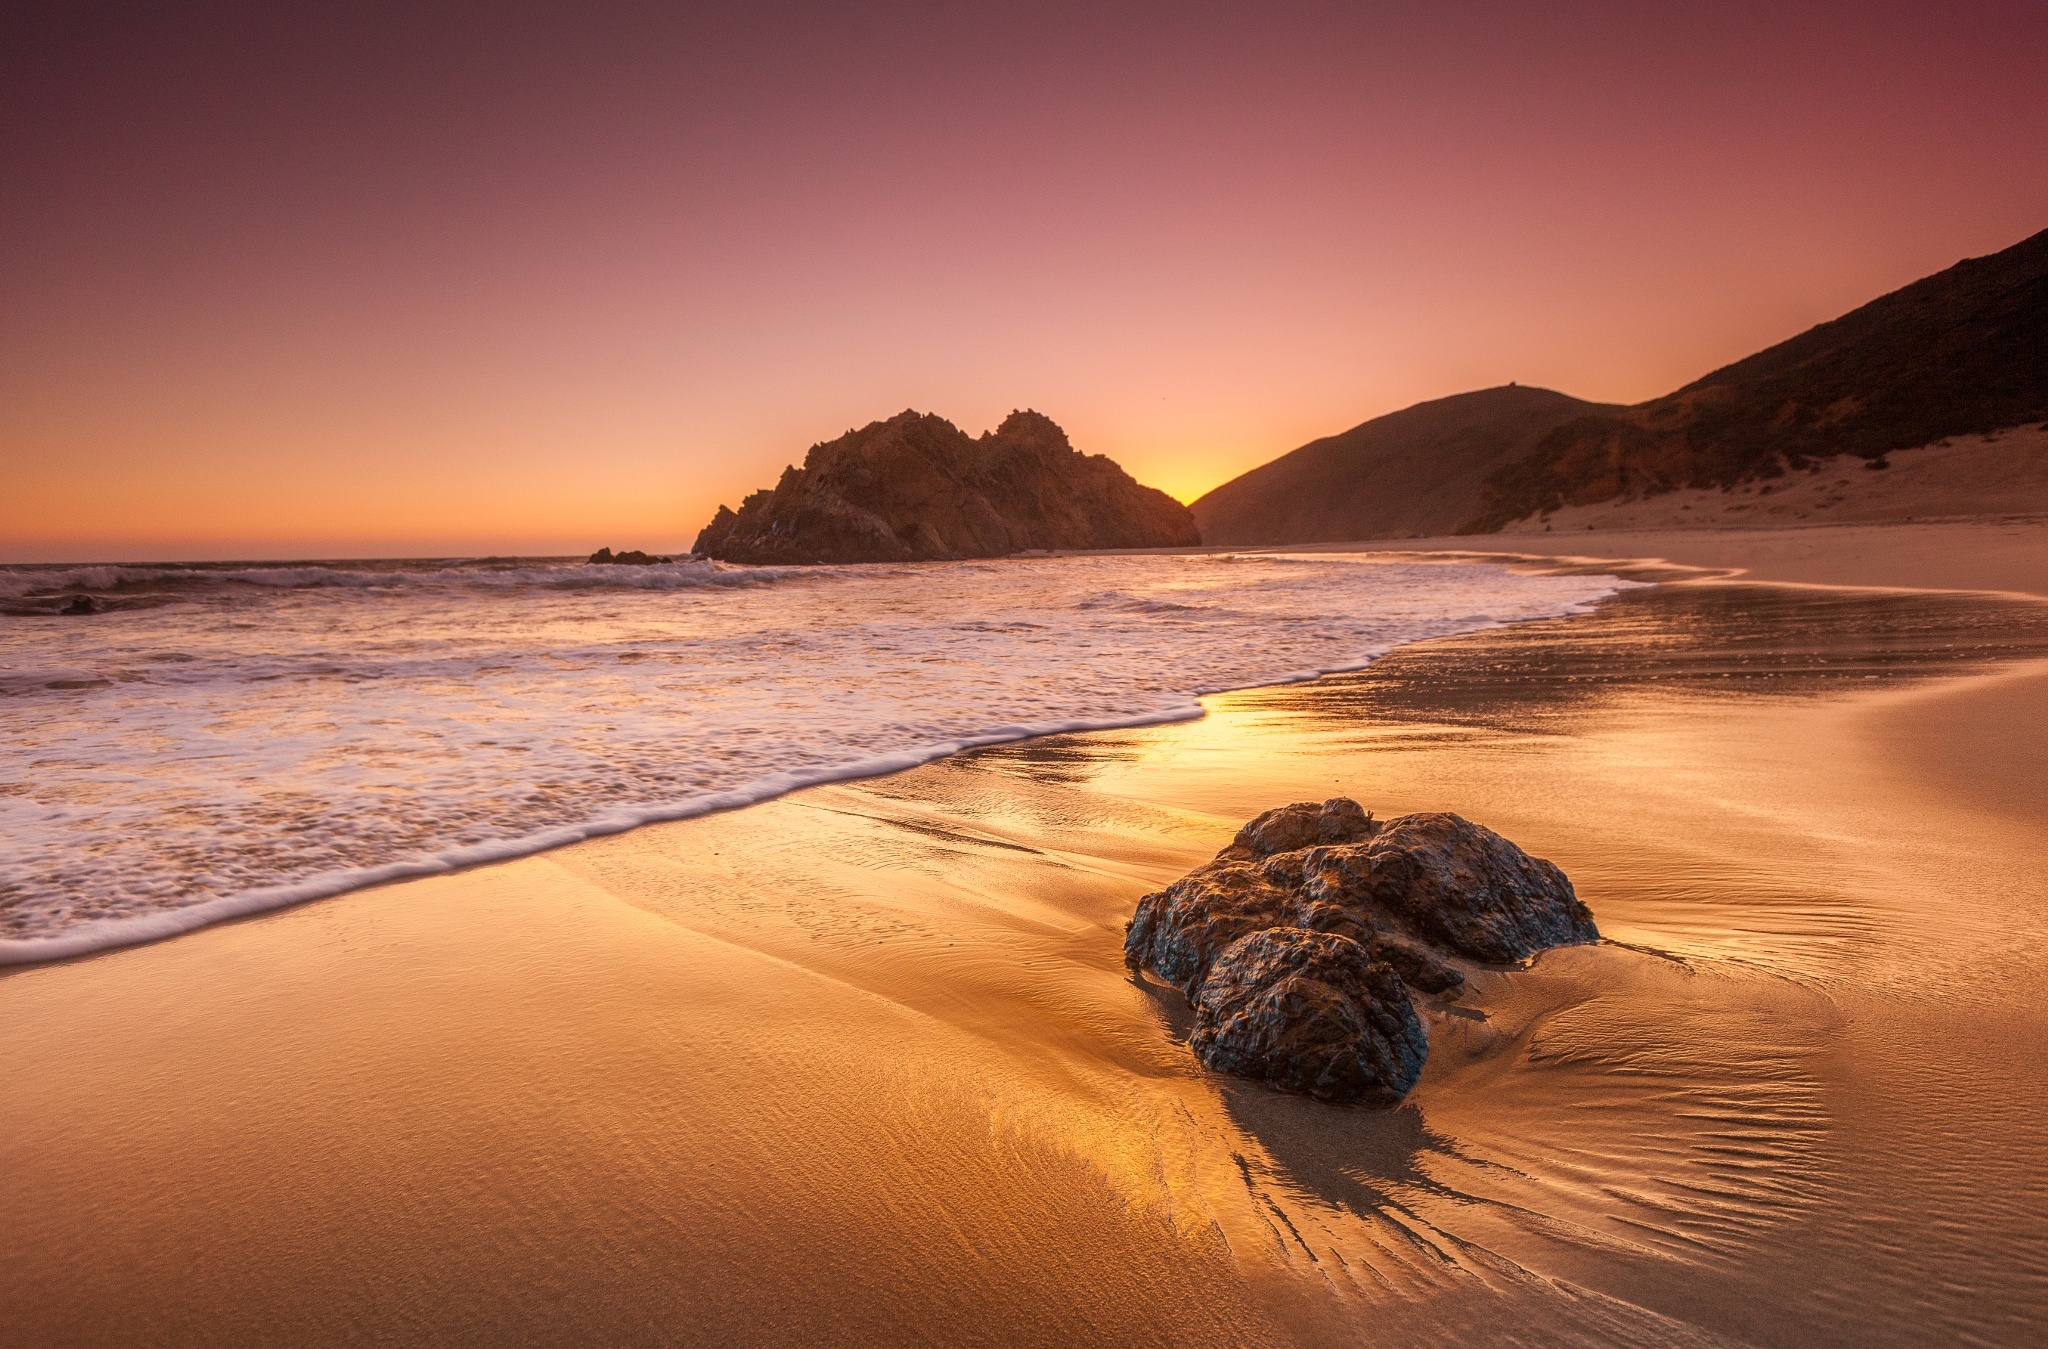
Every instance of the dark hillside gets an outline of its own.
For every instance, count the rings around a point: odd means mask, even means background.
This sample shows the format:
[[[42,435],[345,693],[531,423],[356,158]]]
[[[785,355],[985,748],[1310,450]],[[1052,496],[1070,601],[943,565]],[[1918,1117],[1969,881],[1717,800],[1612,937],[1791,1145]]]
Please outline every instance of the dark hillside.
[[[1336,541],[1449,533],[1479,510],[1483,482],[1496,469],[1528,453],[1547,434],[1568,421],[1620,410],[1544,389],[1510,385],[1426,402],[1367,422],[1341,434],[1314,441],[1216,488],[1190,506],[1206,543],[1230,545]]]
[[[1804,467],[1812,460],[1848,453],[1874,460],[1891,451],[2048,419],[2048,230],[2002,252],[1964,261],[1651,402],[1570,421],[1547,433],[1530,452],[1498,467],[1486,480],[1481,507],[1462,523],[1460,532],[1490,532],[1530,514],[1689,487],[1724,487]]]

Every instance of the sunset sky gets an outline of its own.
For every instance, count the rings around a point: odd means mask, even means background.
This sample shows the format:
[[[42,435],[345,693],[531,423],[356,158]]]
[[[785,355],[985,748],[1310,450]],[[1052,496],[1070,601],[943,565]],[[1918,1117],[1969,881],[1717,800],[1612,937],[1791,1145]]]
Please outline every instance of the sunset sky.
[[[1604,400],[1643,400],[1934,270],[2048,227],[2048,5],[1959,4],[1425,5],[968,5],[606,5],[87,7],[0,22],[0,560],[332,556],[684,547],[707,517],[844,429],[915,406],[980,432],[1020,405],[1046,411],[1075,441],[1185,499],[1307,440],[1426,398],[1516,380]]]

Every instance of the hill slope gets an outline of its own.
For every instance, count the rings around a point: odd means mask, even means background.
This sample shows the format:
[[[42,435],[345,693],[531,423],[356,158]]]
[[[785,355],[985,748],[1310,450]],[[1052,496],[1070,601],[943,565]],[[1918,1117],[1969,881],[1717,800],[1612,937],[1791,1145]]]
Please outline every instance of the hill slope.
[[[1963,262],[1711,374],[1662,398],[1630,407],[1587,403],[1550,391],[1511,385],[1423,403],[1302,447],[1211,491],[1191,506],[1206,542],[1224,544],[1312,542],[1490,532],[1560,510],[1639,501],[1686,489],[1730,489],[1851,455],[1883,468],[1887,453],[2048,421],[2048,230],[1999,253]],[[1979,495],[2002,474],[2032,472],[2031,460],[2012,459],[2024,442],[2010,440],[1970,462]],[[1805,518],[1839,514],[1844,507],[1826,492]]]
[[[1543,389],[1510,385],[1431,401],[1371,420],[1346,432],[1315,441],[1218,487],[1190,506],[1205,542],[1225,545],[1327,541],[1446,534],[1478,513],[1484,480],[1496,470],[1528,453],[1549,433],[1565,423],[1622,410]]]
[[[908,411],[811,448],[803,468],[787,467],[776,487],[748,495],[737,512],[722,506],[697,539],[694,552],[722,560],[756,564],[879,562],[998,556],[1030,549],[1074,549],[1194,545],[1200,539],[1189,511],[1163,492],[1140,485],[1109,458],[1077,453],[1055,422],[1033,411],[1013,412],[995,432],[972,439],[944,418]]]
[[[1880,461],[1843,456],[1813,461],[1809,470],[1717,489],[1684,488],[1642,497],[1622,498],[1525,517],[1505,526],[1502,533],[1525,533],[1682,529],[1765,529],[1820,524],[1848,525],[1914,521],[2048,519],[2048,429],[2025,425],[1985,435],[1945,438],[1930,445],[1888,452]]]
[[[1481,506],[1459,532],[1489,532],[1539,512],[1693,488],[1723,487],[1775,476],[1839,454],[1875,460],[1890,452],[2048,419],[2048,230],[1999,253],[1962,262],[1645,404],[1573,421],[1550,432],[1525,456],[1490,473]]]

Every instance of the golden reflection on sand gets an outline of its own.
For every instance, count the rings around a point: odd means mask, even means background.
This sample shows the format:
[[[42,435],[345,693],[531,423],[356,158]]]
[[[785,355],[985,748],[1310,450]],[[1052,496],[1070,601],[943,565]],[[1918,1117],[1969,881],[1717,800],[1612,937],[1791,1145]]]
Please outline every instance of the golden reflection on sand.
[[[1254,1343],[1274,1341],[1725,1344],[2020,1342],[2048,1311],[2041,1212],[2048,1209],[2048,1090],[2038,1077],[2048,945],[2047,604],[1692,582],[1620,595],[1595,614],[1412,647],[1356,675],[1213,698],[1202,722],[1023,743],[445,878],[401,884],[0,981],[0,1301],[22,1341]],[[1329,1107],[1206,1075],[1188,1055],[1179,996],[1128,977],[1120,932],[1137,896],[1208,856],[1251,813],[1341,791],[1379,812],[1456,808],[1567,868],[1611,940],[1480,979],[1458,1004],[1431,1006],[1432,1060],[1410,1101],[1391,1113]]]

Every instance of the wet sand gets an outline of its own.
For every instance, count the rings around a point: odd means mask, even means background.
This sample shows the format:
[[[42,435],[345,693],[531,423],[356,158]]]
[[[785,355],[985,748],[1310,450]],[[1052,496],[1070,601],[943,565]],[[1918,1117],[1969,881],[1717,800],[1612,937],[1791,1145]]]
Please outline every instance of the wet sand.
[[[1028,742],[465,873],[370,890],[122,952],[0,975],[0,1298],[10,1343],[76,1343],[1439,1343],[1452,1334],[1491,1344],[2027,1344],[2048,1313],[2048,1086],[2037,1071],[2048,1019],[2048,603],[1986,596],[1889,594],[1696,580],[1624,593],[1593,614],[1410,647],[1357,674],[1209,699],[1201,722]],[[1610,940],[1482,979],[1458,1005],[1431,1010],[1432,1060],[1417,1091],[1392,1113],[1328,1107],[1204,1074],[1184,1047],[1185,1007],[1122,969],[1121,928],[1137,896],[1204,858],[1260,808],[1340,791],[1380,812],[1456,808],[1566,867]]]

